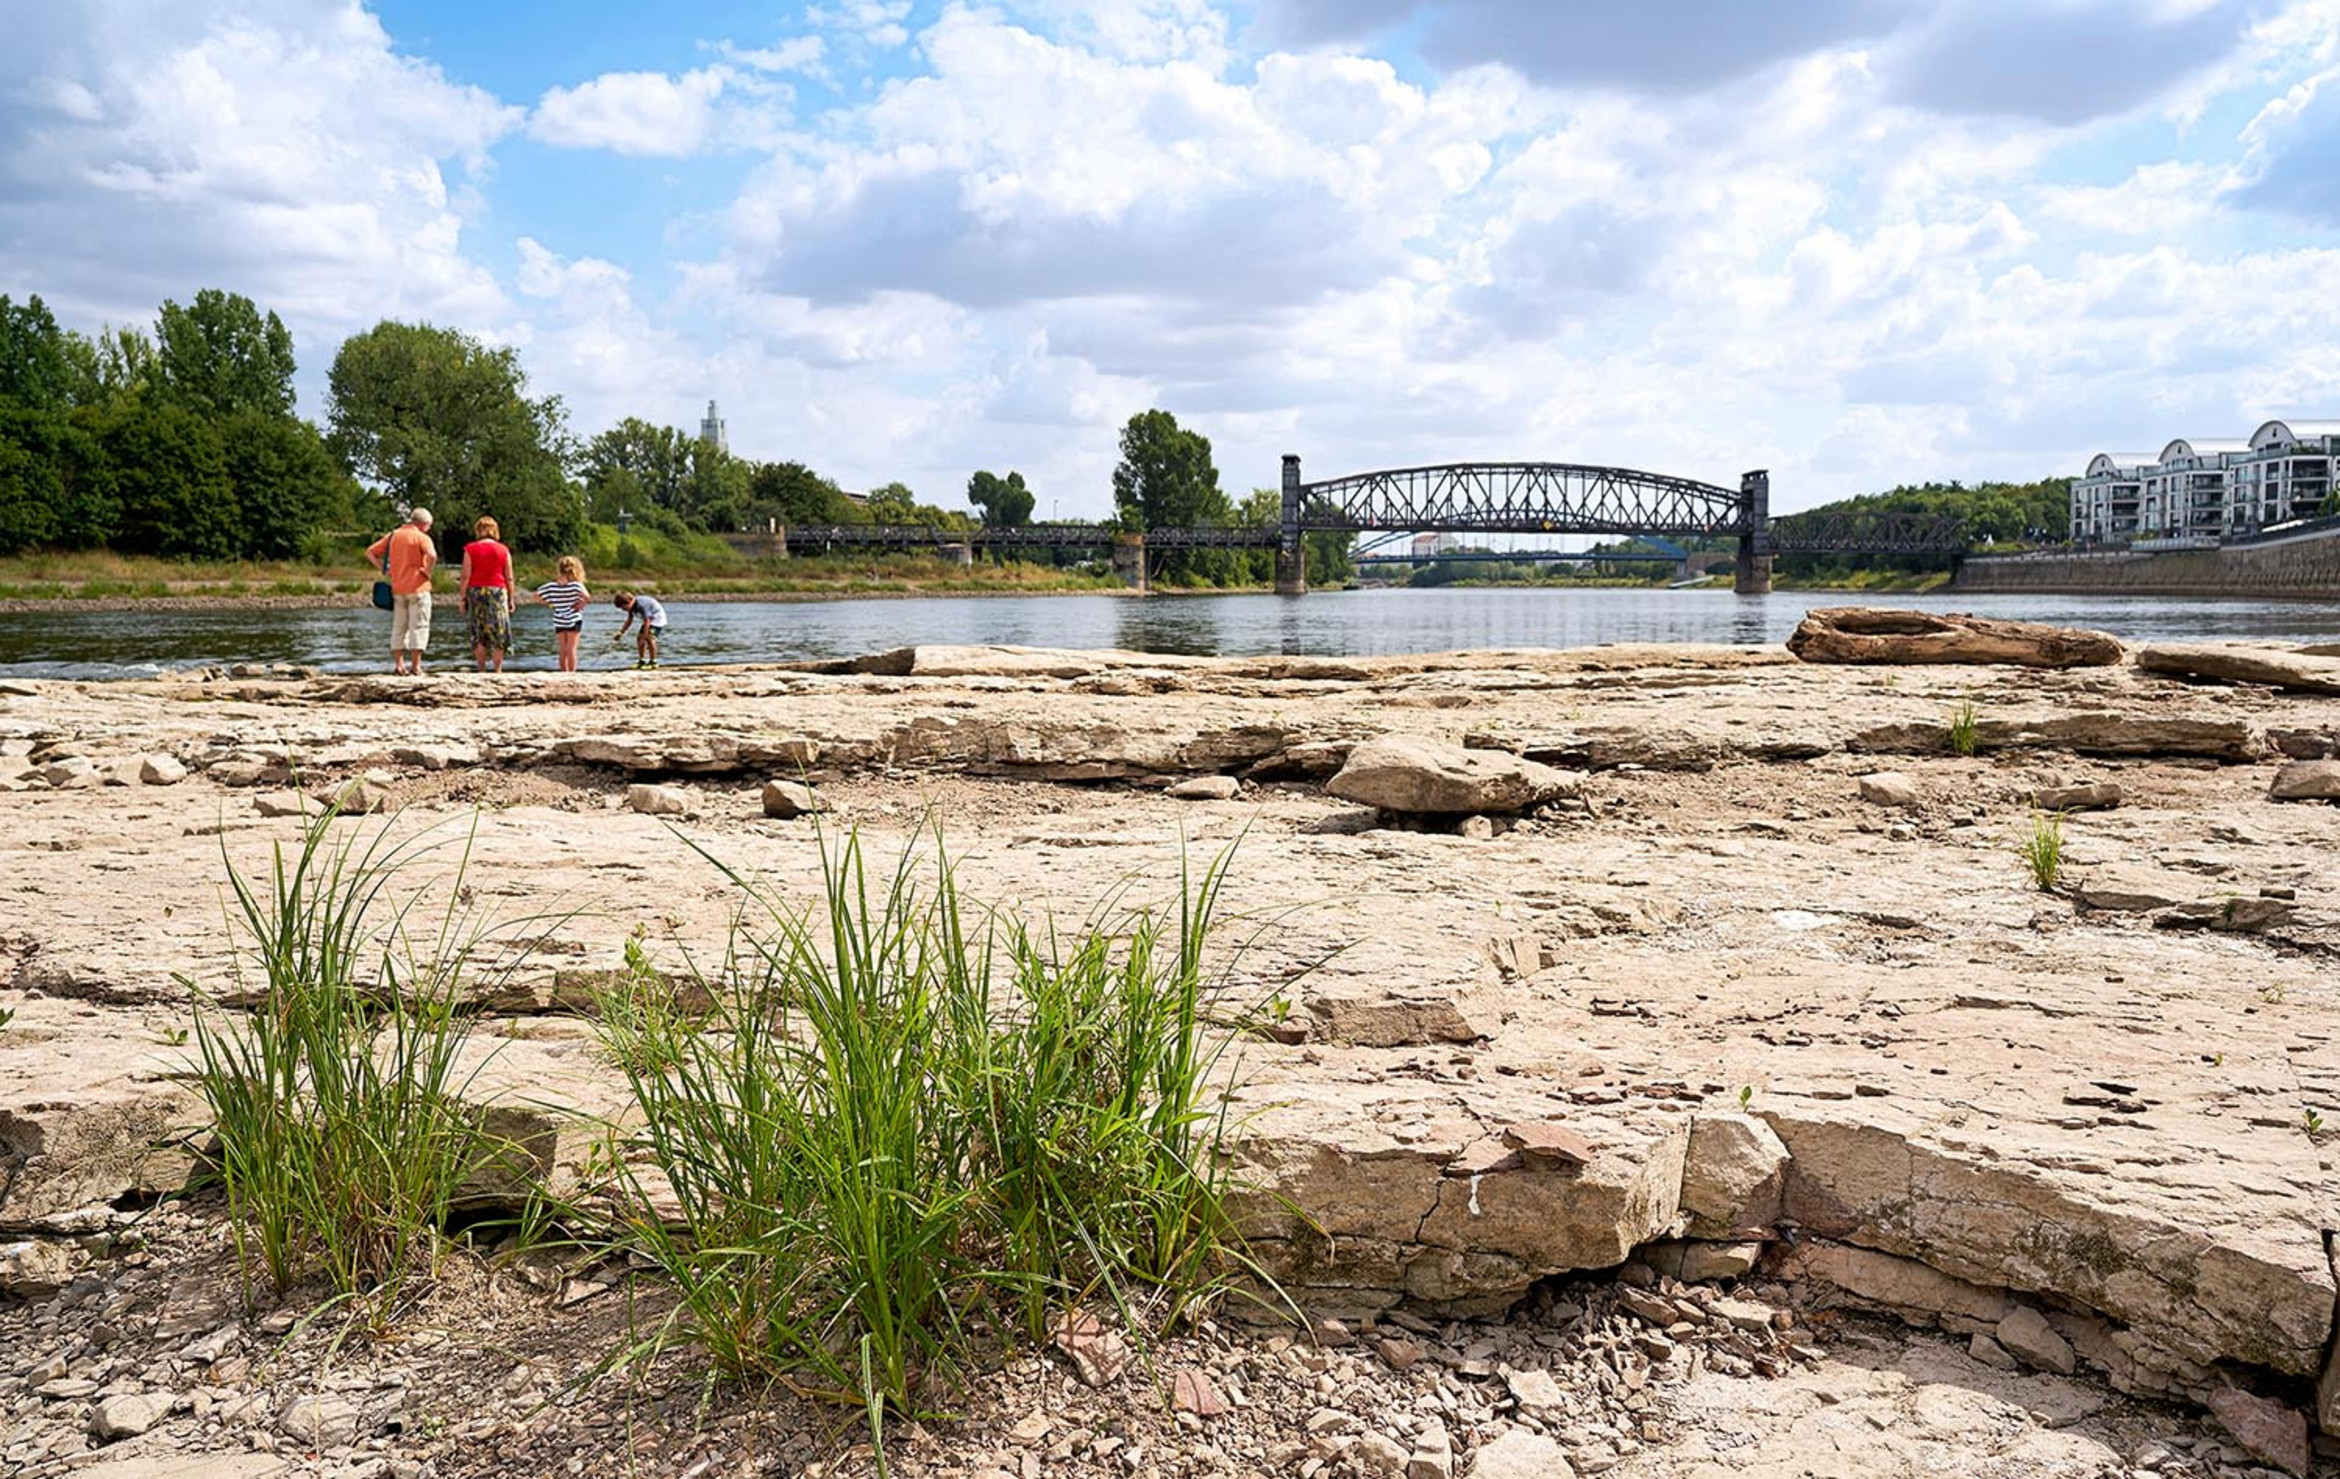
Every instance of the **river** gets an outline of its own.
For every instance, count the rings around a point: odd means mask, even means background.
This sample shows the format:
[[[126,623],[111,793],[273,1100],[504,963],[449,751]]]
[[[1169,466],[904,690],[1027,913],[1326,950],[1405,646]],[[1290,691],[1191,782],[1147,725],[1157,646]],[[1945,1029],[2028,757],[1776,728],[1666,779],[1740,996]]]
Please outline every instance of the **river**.
[[[1758,645],[1782,641],[1812,606],[1894,605],[2097,628],[2129,640],[2247,639],[2280,642],[2340,642],[2340,604],[2273,600],[2056,595],[1853,595],[1837,592],[1780,592],[1752,599],[1718,591],[1380,588],[1283,598],[1270,595],[977,597],[672,604],[668,665],[756,662],[843,656],[914,644],[986,643],[1204,654],[1372,654],[1634,642],[1698,642]],[[0,676],[117,679],[221,662],[290,662],[344,672],[386,667],[388,617],[369,608],[289,610],[226,607],[205,610],[20,612],[0,617]],[[533,604],[517,616],[512,669],[553,667],[548,614]],[[609,645],[620,616],[602,606],[589,616],[584,653],[586,668],[629,667],[632,650]],[[460,619],[444,602],[429,657],[441,668],[468,667]]]

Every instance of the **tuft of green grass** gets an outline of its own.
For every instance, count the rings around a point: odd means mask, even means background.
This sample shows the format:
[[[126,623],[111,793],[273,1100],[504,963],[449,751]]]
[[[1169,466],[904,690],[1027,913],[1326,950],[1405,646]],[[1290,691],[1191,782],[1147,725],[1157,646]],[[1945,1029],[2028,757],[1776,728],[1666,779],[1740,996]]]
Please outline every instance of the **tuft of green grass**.
[[[642,942],[643,930],[638,926],[624,944],[625,971],[619,984],[592,991],[595,1032],[605,1050],[619,1064],[631,1070],[662,1072],[680,1062],[684,1054],[684,1039],[700,1029],[700,1016],[684,1008],[673,988],[650,963]]]
[[[803,906],[716,862],[746,901],[721,970],[701,982],[719,1004],[719,1029],[676,1037],[671,1061],[624,1060],[641,1127],[636,1153],[615,1157],[628,1248],[662,1271],[680,1296],[673,1316],[625,1355],[631,1359],[694,1342],[721,1375],[784,1381],[862,1410],[876,1435],[886,1414],[935,1412],[983,1353],[1041,1337],[1055,1312],[1109,1300],[1129,1323],[1167,1321],[1221,1289],[1241,1261],[1227,1208],[1226,1097],[1213,1078],[1231,1034],[1211,1025],[1204,959],[1227,857],[1183,881],[1175,909],[1133,909],[1061,934],[966,905],[941,845],[873,874],[857,835],[838,845],[822,838],[823,890]],[[662,1182],[667,1213],[652,1212]]]
[[[1977,751],[1979,730],[1976,705],[1971,698],[1965,698],[1954,712],[1948,726],[1948,740],[1953,752],[1962,757],[1972,757]]]
[[[216,1173],[225,1189],[247,1298],[257,1269],[279,1294],[316,1275],[374,1328],[388,1324],[412,1285],[435,1274],[444,1245],[443,1223],[459,1189],[505,1150],[464,1101],[486,1056],[467,1058],[468,1027],[458,1008],[465,962],[482,937],[457,915],[464,865],[459,861],[444,912],[417,915],[414,844],[390,842],[388,829],[334,842],[330,813],[307,824],[295,851],[278,844],[264,878],[227,868],[243,985],[258,1003],[246,1014],[197,997],[195,1079],[209,1111]]]
[[[2031,835],[2021,845],[2020,854],[2029,868],[2038,889],[2044,892],[2054,890],[2059,879],[2064,855],[2063,818],[2061,813],[2035,813]]]

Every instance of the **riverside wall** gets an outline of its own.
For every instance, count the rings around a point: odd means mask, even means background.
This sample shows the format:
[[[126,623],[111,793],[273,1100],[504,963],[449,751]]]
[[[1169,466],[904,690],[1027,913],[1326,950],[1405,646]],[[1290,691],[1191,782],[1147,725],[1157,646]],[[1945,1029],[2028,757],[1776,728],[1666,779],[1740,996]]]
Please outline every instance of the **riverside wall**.
[[[1955,591],[1983,593],[2043,592],[2223,596],[2286,596],[2340,598],[2340,529],[2322,529],[2288,538],[2206,549],[2153,552],[2107,551],[1972,558],[1961,564],[1951,586]]]

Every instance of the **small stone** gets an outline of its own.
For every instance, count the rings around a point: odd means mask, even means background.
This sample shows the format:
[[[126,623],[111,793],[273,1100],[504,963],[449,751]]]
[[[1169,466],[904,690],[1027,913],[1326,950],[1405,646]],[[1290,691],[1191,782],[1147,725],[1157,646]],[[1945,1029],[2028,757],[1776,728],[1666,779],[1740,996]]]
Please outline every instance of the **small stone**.
[[[1405,1467],[1405,1479],[1451,1479],[1453,1464],[1451,1437],[1445,1423],[1433,1415],[1425,1421],[1417,1436]]]
[[[1169,786],[1164,794],[1171,799],[1203,801],[1234,799],[1240,791],[1240,783],[1235,777],[1224,775],[1210,775],[1186,778]]]
[[[296,791],[261,793],[254,798],[254,807],[263,817],[312,817],[322,813],[323,806],[312,798]]]
[[[1044,1441],[1054,1426],[1053,1420],[1044,1412],[1035,1411],[1021,1419],[1008,1431],[1008,1437],[1020,1446],[1029,1447],[1035,1446]]]
[[[1344,1433],[1356,1427],[1358,1422],[1352,1415],[1336,1408],[1319,1408],[1306,1419],[1305,1430],[1312,1436]]]
[[[1555,1121],[1530,1121],[1507,1126],[1503,1132],[1503,1139],[1518,1151],[1531,1169],[1548,1169],[1555,1166],[1588,1164],[1594,1158],[1595,1148],[1585,1136]]]
[[[187,768],[173,756],[165,754],[143,756],[139,770],[139,778],[144,784],[165,786],[177,784],[185,779],[188,773]]]
[[[1877,805],[1902,808],[1916,807],[1920,802],[1920,796],[1914,781],[1903,772],[1881,771],[1862,776],[1857,780],[1861,800]]]
[[[1410,1455],[1408,1448],[1381,1432],[1368,1432],[1360,1438],[1351,1451],[1366,1474],[1402,1475],[1406,1469]]]
[[[1995,1333],[1997,1343],[2017,1358],[2033,1366],[2065,1375],[2073,1374],[2078,1361],[2072,1347],[2037,1311],[2027,1306],[2018,1306],[1998,1323]]]
[[[394,809],[395,798],[388,785],[372,779],[370,775],[347,782],[333,793],[330,804],[340,815],[349,816],[381,814]]]
[[[2043,787],[2034,796],[2034,806],[2041,811],[2062,812],[2112,809],[2119,806],[2125,797],[2122,787],[2114,782],[2095,782],[2082,784]]]
[[[2309,1467],[2309,1437],[2306,1416],[2289,1406],[2226,1385],[2213,1390],[2206,1405],[2248,1454],[2294,1475],[2306,1475]]]
[[[70,1283],[73,1259],[67,1244],[35,1239],[0,1244],[0,1293],[26,1300],[46,1299]]]
[[[2278,801],[2302,801],[2311,800],[2340,801],[2340,760],[2297,760],[2280,767],[2270,785],[2269,798]]]
[[[1484,815],[1472,815],[1464,818],[1456,827],[1456,835],[1469,840],[1491,840],[1496,834],[1492,819]]]
[[[1081,1312],[1072,1312],[1061,1319],[1052,1335],[1053,1344],[1071,1361],[1080,1380],[1091,1387],[1101,1387],[1119,1378],[1131,1360],[1131,1351],[1126,1339],[1094,1316]]]
[[[625,803],[630,810],[641,814],[659,816],[685,816],[692,810],[688,793],[678,787],[644,783],[636,783],[628,786],[625,796]]]
[[[1774,1311],[1767,1306],[1750,1300],[1724,1298],[1715,1300],[1712,1309],[1714,1314],[1736,1329],[1750,1331],[1768,1330],[1771,1326]]]
[[[1575,1473],[1556,1441],[1545,1435],[1513,1427],[1480,1446],[1466,1471],[1465,1479],[1575,1479]]]
[[[96,1405],[88,1422],[88,1432],[101,1443],[110,1443],[145,1433],[169,1413],[170,1400],[167,1396],[143,1394],[118,1394],[101,1399]]]
[[[1223,1415],[1230,1410],[1227,1402],[1206,1373],[1197,1368],[1185,1368],[1174,1373],[1172,1381],[1172,1401],[1175,1410],[1206,1419]]]
[[[1999,1370],[2012,1372],[2019,1369],[2019,1363],[2010,1353],[1988,1334],[1977,1332],[1970,1337],[1969,1355],[1976,1361]]]
[[[355,1440],[359,1416],[354,1404],[339,1398],[304,1395],[295,1397],[286,1404],[279,1417],[277,1427],[285,1435],[309,1450],[321,1450],[344,1446]]]
[[[1524,1410],[1532,1412],[1560,1407],[1566,1402],[1566,1394],[1549,1372],[1544,1370],[1516,1370],[1506,1367],[1501,1371],[1508,1391]]]
[[[1425,1351],[1420,1342],[1402,1337],[1385,1337],[1375,1341],[1375,1349],[1391,1370],[1398,1372],[1408,1370],[1423,1358]]]
[[[1723,1243],[1709,1242],[1692,1242],[1682,1246],[1679,1278],[1688,1284],[1742,1278],[1752,1271],[1762,1254],[1764,1245],[1758,1242]]]
[[[811,787],[795,781],[773,780],[764,785],[761,795],[762,812],[765,817],[785,820],[827,812],[829,808],[825,800]]]

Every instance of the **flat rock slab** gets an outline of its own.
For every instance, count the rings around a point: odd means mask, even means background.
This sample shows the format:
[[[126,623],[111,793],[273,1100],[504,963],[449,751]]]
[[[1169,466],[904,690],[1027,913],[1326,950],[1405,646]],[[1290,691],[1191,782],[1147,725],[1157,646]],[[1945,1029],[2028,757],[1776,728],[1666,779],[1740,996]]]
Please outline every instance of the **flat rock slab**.
[[[1785,1198],[1799,1235],[1928,1271],[1934,1287],[2041,1309],[2085,1362],[2199,1394],[2211,1368],[2313,1379],[2335,1305],[2322,1237],[2340,1209],[2305,1111],[2340,1107],[2340,1015],[2329,989],[2335,811],[2267,804],[2266,729],[2319,722],[2312,702],[2261,687],[2190,688],[2132,668],[1872,671],[1763,654],[1616,650],[1382,661],[1281,676],[1270,662],[1103,665],[1083,677],[665,673],[619,683],[466,685],[464,701],[430,709],[322,680],[250,691],[184,683],[34,684],[0,710],[0,740],[28,769],[70,749],[103,768],[161,752],[186,759],[180,785],[0,793],[0,1006],[0,1176],[9,1196],[74,1215],[138,1188],[158,1125],[188,1123],[164,1035],[188,1023],[182,971],[208,992],[233,985],[218,893],[223,854],[250,873],[302,823],[252,815],[248,784],[293,757],[323,785],[359,766],[399,765],[400,814],[337,824],[351,838],[436,824],[471,842],[476,902],[504,916],[561,915],[526,1001],[566,1006],[560,972],[609,980],[634,932],[660,957],[717,961],[737,897],[692,842],[798,902],[817,897],[816,839],[758,816],[760,772],[686,771],[745,753],[671,743],[712,733],[817,743],[823,795],[856,822],[881,869],[939,817],[968,898],[1069,922],[1106,903],[1174,899],[1182,862],[1239,841],[1225,899],[1226,1018],[1285,999],[1307,1040],[1242,1042],[1241,1155],[1267,1190],[1245,1209],[1289,1286],[1328,1306],[1494,1309],[1550,1273],[1614,1267],[1644,1241],[1679,1236],[1698,1127],[1742,1111],[1793,1154],[1777,1169],[1755,1143],[1746,1197],[1692,1235],[1730,1237]],[[1384,733],[1452,749],[1464,734],[1603,736],[1600,754],[1701,755],[1710,769],[1625,762],[1578,781],[1576,803],[1485,841],[1372,827],[1310,780]],[[2039,894],[2013,852],[2059,762],[2027,749],[2095,752],[2122,808],[2069,824],[2077,857],[2145,868],[2182,903],[2294,892],[2298,915],[2264,934],[2153,929],[2147,916],[2068,910]],[[584,1161],[617,1079],[572,1020],[496,1023],[513,1045],[490,1068],[538,1176]],[[1853,797],[1857,742],[1878,734],[1925,795],[1958,802],[1958,825],[1886,836]],[[687,833],[608,804],[647,771],[691,794]],[[1171,801],[1161,781],[1199,772],[1261,776],[1240,807]],[[1944,719],[1981,682],[1983,763],[1944,755]],[[1587,1159],[1528,1154],[1514,1127],[1560,1125]],[[75,1124],[88,1132],[85,1179],[61,1178],[49,1152]],[[585,764],[559,746],[582,735],[649,745]],[[1441,1000],[1463,1019],[1454,1030],[1418,1030]],[[418,909],[440,901],[444,869],[417,884]],[[1395,1030],[1316,1033],[1342,1019]]]
[[[2135,662],[2143,671],[2231,683],[2260,684],[2293,692],[2322,695],[2340,695],[2340,658],[2312,655],[2279,649],[2209,644],[2150,644],[2139,651]]]

